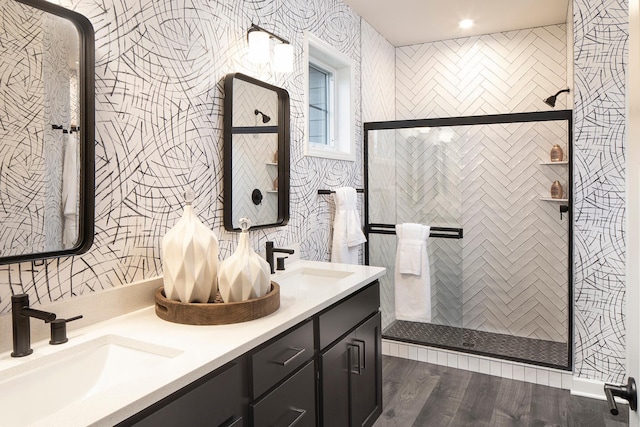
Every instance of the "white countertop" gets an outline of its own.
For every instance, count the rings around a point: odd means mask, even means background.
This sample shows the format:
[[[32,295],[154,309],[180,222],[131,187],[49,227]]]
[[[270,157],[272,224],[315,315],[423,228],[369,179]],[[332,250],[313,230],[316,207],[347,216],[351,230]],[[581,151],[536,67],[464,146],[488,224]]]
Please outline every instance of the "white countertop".
[[[385,268],[378,267],[325,263],[310,261],[298,261],[287,267],[287,271],[273,275],[271,279],[280,284],[280,308],[271,315],[252,321],[229,325],[209,326],[197,326],[176,324],[162,320],[155,315],[154,300],[149,301],[149,307],[69,332],[69,343],[56,346],[49,345],[48,340],[32,343],[34,354],[21,358],[11,358],[10,352],[0,353],[0,377],[2,371],[93,340],[105,336],[117,336],[176,349],[180,354],[145,372],[140,372],[131,378],[97,394],[62,407],[56,412],[32,425],[51,426],[64,426],[113,425],[125,419],[286,330],[336,302],[346,297],[384,274]],[[348,271],[354,273],[344,278],[330,278],[320,285],[283,280],[301,268],[319,268],[325,270]],[[27,395],[23,397],[30,407],[39,404]],[[4,425],[0,414],[0,425]]]

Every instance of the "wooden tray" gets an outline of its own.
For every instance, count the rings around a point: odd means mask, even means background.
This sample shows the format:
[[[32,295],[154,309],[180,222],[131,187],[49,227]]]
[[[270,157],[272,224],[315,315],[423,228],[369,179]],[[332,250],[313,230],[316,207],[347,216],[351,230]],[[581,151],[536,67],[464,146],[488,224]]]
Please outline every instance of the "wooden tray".
[[[155,293],[155,311],[158,317],[164,320],[176,323],[194,325],[218,325],[238,323],[252,320],[269,315],[277,310],[280,305],[280,289],[278,284],[271,281],[271,291],[262,297],[240,302],[223,303],[218,293],[215,303],[184,303],[167,299],[164,293],[164,287],[160,287]]]

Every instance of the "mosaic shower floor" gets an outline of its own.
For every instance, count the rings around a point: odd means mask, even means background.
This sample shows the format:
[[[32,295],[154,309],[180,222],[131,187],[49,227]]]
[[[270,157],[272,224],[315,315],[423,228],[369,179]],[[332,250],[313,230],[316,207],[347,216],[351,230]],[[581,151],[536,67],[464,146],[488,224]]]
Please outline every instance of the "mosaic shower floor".
[[[515,361],[524,362],[560,369],[569,369],[569,362],[568,347],[566,343],[556,342],[467,329],[448,326],[406,321],[395,321],[383,331],[382,338],[390,339],[409,343],[427,345],[446,349],[457,350],[475,354],[502,358]]]

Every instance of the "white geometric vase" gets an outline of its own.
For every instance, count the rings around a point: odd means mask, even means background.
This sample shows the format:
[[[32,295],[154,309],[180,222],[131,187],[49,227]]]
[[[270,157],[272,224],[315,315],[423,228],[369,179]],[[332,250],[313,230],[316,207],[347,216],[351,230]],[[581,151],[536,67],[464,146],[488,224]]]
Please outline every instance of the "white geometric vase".
[[[182,218],[166,234],[162,240],[162,253],[164,290],[167,298],[185,303],[197,302],[204,303],[214,300],[217,292],[217,281],[219,244],[214,232],[201,223],[194,211],[192,205],[194,197],[193,193],[189,191],[185,195],[186,204]]]
[[[240,235],[238,247],[232,256],[221,262],[219,273],[219,277],[218,286],[221,297],[225,303],[232,302],[238,302],[261,297],[267,294],[270,289],[270,268],[268,263],[261,257],[255,253],[249,244],[248,230],[251,221],[246,218],[240,218],[240,224],[242,231]]]

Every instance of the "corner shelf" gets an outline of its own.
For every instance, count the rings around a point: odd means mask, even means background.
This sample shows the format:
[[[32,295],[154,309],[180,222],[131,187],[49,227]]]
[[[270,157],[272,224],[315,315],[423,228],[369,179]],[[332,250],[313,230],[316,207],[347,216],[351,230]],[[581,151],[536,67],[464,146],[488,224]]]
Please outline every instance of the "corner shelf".
[[[568,199],[565,198],[559,199],[548,197],[540,197],[539,200],[544,201],[551,202],[555,202],[568,203]]]
[[[266,190],[266,193],[278,193],[278,190]]]
[[[278,163],[268,162],[266,162],[266,165],[274,166],[278,166]]]

